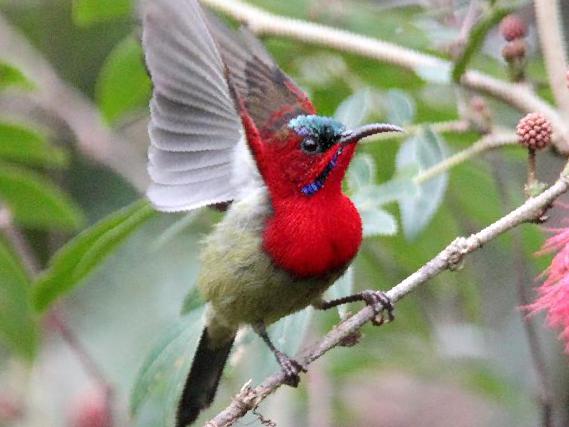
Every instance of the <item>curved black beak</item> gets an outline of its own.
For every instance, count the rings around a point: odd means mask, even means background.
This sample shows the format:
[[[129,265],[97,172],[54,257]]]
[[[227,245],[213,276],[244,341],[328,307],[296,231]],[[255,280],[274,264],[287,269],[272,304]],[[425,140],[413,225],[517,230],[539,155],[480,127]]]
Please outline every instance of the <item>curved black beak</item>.
[[[356,142],[368,136],[380,133],[393,132],[405,132],[401,127],[394,125],[382,123],[378,123],[376,124],[370,124],[359,127],[355,129],[345,131],[342,135],[338,143],[345,144]]]

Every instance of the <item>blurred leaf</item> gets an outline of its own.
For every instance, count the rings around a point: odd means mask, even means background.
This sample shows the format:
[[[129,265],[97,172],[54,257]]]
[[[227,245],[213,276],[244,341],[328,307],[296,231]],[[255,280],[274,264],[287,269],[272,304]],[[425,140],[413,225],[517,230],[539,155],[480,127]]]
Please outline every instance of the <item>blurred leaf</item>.
[[[356,193],[363,187],[371,185],[375,183],[376,166],[373,157],[366,153],[356,155],[351,162],[347,175],[347,179],[348,185],[352,192]]]
[[[373,94],[369,88],[365,88],[356,91],[342,102],[338,107],[334,115],[335,118],[349,128],[353,128],[363,124],[374,110]]]
[[[407,239],[412,240],[426,227],[442,202],[448,181],[448,174],[444,173],[420,185],[416,194],[404,193],[399,202],[401,211],[403,230]],[[444,160],[447,151],[445,142],[427,127],[423,132],[409,139],[401,146],[397,156],[397,170],[400,175],[411,169],[418,168],[419,172],[424,170]]]
[[[73,19],[76,25],[82,26],[86,26],[125,16],[131,13],[133,6],[133,0],[73,0]]]
[[[55,254],[51,260],[47,269],[38,280],[34,288],[33,300],[35,308],[40,311],[44,310],[56,299],[71,290],[108,256],[120,244],[142,225],[157,214],[145,200],[135,203],[105,218],[81,233],[69,242]]]
[[[388,122],[392,124],[403,126],[411,123],[414,121],[416,110],[415,100],[405,91],[396,89],[392,89],[387,92],[387,98],[386,102],[388,110]]]
[[[34,85],[27,79],[21,71],[14,67],[10,65],[0,61],[0,90],[4,89],[8,87],[15,86],[24,89],[33,89]]]
[[[202,331],[205,326],[204,305],[181,319],[169,332],[165,334],[147,357],[138,375],[131,394],[130,403],[130,410],[135,417],[144,411],[144,407],[148,405],[160,413],[159,420],[155,427],[169,427],[174,425],[178,403],[200,339]]]
[[[15,161],[32,165],[57,167],[67,164],[67,157],[64,151],[50,145],[42,134],[17,124],[7,123],[0,122],[0,159]]]
[[[466,45],[462,51],[461,55],[456,59],[452,73],[452,78],[454,82],[459,82],[467,67],[476,52],[479,52],[488,32],[494,28],[505,16],[511,12],[511,9],[493,8],[488,14],[475,24],[471,31]]]
[[[36,323],[32,313],[29,297],[30,282],[20,263],[0,239],[0,340],[13,352],[27,359],[32,359],[36,353],[38,333]]]
[[[349,266],[343,275],[326,291],[325,296],[325,300],[333,300],[345,297],[354,294],[354,275],[353,266]],[[340,317],[344,317],[347,312],[348,304],[342,304],[337,307]]]
[[[363,226],[363,237],[369,237],[383,235],[387,235],[391,236],[396,234],[398,230],[397,222],[393,215],[380,208],[369,208],[367,209],[359,210]]]
[[[185,297],[182,305],[181,314],[185,315],[205,304],[205,303],[198,288],[194,286],[188,293]]]
[[[98,104],[105,118],[110,122],[115,121],[125,114],[139,108],[146,107],[151,93],[151,84],[144,65],[142,48],[134,36],[128,36],[114,48],[106,60],[98,77],[96,89],[96,96]]]
[[[21,168],[0,163],[0,200],[10,208],[16,222],[31,228],[50,228],[68,230],[74,230],[80,227],[85,220],[80,209],[70,200],[68,196],[44,178],[34,172]]]
[[[452,80],[451,79],[451,73],[452,71],[451,64],[447,63],[442,63],[439,65],[422,65],[415,68],[415,73],[422,79],[427,83],[442,84],[450,84]]]

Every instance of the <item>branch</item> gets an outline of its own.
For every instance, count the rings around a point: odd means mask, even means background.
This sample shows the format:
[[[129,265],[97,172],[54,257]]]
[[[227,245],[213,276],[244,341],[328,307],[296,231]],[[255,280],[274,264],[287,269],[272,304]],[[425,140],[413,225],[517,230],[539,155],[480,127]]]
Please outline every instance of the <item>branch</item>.
[[[477,233],[467,237],[459,237],[452,242],[436,256],[411,275],[390,290],[385,293],[395,303],[434,277],[447,270],[455,270],[459,268],[465,256],[477,250],[487,243],[515,227],[521,224],[532,221],[541,216],[546,209],[560,196],[569,190],[569,164],[558,180],[548,189],[536,197],[527,200],[524,204]],[[249,411],[255,408],[268,396],[284,383],[285,377],[281,371],[269,377],[257,387],[253,388],[247,384],[233,400],[230,405],[207,423],[205,427],[222,427],[231,425]],[[375,316],[372,308],[368,306],[363,308],[353,316],[341,322],[320,341],[304,352],[299,358],[300,363],[305,368],[358,330]]]
[[[534,0],[535,8],[536,20],[541,49],[549,79],[549,84],[557,104],[566,116],[564,117],[569,117],[569,92],[566,87],[567,59],[562,27],[560,7],[559,0]]]
[[[146,161],[143,155],[129,146],[127,141],[114,133],[102,120],[96,106],[86,97],[61,79],[46,59],[15,29],[0,15],[0,57],[21,69],[24,74],[36,84],[37,89],[30,93],[30,100],[43,110],[52,114],[63,122],[74,132],[79,150],[85,155],[107,166],[122,176],[141,192],[145,190],[148,179],[144,166]]]
[[[443,59],[377,39],[315,23],[279,16],[250,5],[239,0],[200,0],[205,4],[244,23],[255,33],[261,35],[273,35],[328,47],[388,63],[417,73],[424,69],[451,70],[451,63]],[[540,112],[551,122],[555,133],[554,144],[561,153],[569,153],[569,127],[555,109],[536,95],[532,90],[525,85],[506,82],[474,70],[464,72],[461,81],[462,85],[475,91],[491,96],[504,102],[525,113]]]
[[[517,135],[513,133],[499,133],[495,134],[490,134],[483,137],[469,147],[451,156],[416,175],[413,180],[415,184],[419,185],[448,170],[464,162],[477,155],[490,150],[517,143]]]

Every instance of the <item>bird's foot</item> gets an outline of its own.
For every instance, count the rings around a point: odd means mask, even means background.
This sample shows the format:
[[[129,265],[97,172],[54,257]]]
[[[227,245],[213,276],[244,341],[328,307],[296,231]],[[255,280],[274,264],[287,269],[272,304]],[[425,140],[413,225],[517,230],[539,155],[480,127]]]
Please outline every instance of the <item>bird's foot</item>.
[[[368,290],[360,292],[361,299],[369,306],[372,307],[376,315],[372,320],[373,325],[380,326],[387,322],[392,322],[394,319],[394,308],[390,298],[382,291]]]
[[[306,372],[306,370],[300,363],[293,359],[289,357],[284,353],[280,351],[275,351],[275,356],[282,370],[285,375],[285,379],[284,383],[292,387],[297,387],[300,381],[300,376],[298,375],[302,372]]]

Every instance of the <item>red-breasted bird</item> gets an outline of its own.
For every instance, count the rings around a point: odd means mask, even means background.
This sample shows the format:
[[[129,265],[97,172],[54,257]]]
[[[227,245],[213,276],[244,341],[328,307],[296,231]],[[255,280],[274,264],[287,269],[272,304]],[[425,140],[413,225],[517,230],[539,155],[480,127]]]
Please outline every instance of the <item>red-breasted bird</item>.
[[[211,404],[237,330],[243,325],[250,324],[267,344],[285,373],[288,384],[296,386],[303,366],[275,348],[268,337],[265,327],[283,317],[311,305],[322,310],[352,301],[364,301],[375,308],[379,317],[385,308],[391,317],[391,303],[380,291],[367,291],[333,301],[323,301],[322,294],[346,269],[357,253],[362,239],[361,219],[354,205],[342,191],[342,180],[360,139],[372,134],[402,130],[390,124],[373,124],[350,130],[332,118],[318,116],[310,100],[279,68],[257,39],[245,29],[232,31],[200,6],[196,0],[147,0],[143,7],[143,45],[146,63],[154,86],[151,105],[149,172],[153,182],[146,194],[159,211],[175,212],[222,204],[228,208],[224,218],[206,239],[201,254],[201,269],[197,285],[208,306],[206,327],[200,340],[178,409],[177,426],[182,427],[194,421],[202,410]]]

